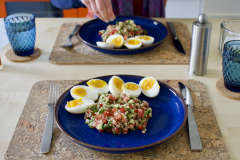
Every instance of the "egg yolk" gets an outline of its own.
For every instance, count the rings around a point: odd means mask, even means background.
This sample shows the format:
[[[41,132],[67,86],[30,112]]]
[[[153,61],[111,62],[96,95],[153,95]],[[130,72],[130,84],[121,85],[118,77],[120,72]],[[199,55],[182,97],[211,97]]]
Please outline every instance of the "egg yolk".
[[[90,88],[94,87],[99,88],[101,88],[107,85],[107,83],[105,81],[101,80],[91,80],[86,83],[88,84]]]
[[[126,83],[124,87],[129,90],[136,90],[140,87],[136,84],[132,83],[127,83],[127,85]]]
[[[150,90],[153,86],[155,82],[155,80],[150,78],[147,78],[146,81],[145,79],[141,85],[141,88],[144,90]]]
[[[139,37],[139,39],[146,40],[151,40],[151,38],[147,36],[142,36],[144,37]]]
[[[78,95],[81,97],[85,96],[87,94],[86,90],[80,87],[76,88],[75,88],[72,90],[73,94]]]
[[[83,102],[81,98],[77,100],[73,100],[69,102],[67,102],[67,106],[70,108],[76,107],[77,106],[83,104]]]
[[[117,38],[113,39],[111,43],[114,44],[116,45],[114,46],[120,46],[122,44],[122,40],[121,37],[115,37]]]
[[[130,39],[132,40],[128,40],[128,44],[132,45],[136,45],[140,44],[140,41],[136,39]]]
[[[121,90],[121,88],[124,83],[121,79],[117,78],[115,78],[113,79],[114,85],[115,85],[117,89]]]

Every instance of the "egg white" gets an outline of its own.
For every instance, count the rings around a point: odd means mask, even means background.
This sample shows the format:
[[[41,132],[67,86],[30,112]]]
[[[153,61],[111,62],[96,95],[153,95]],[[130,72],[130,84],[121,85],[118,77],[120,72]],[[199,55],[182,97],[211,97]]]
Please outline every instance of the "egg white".
[[[106,42],[113,44],[114,44],[114,48],[121,48],[123,46],[124,40],[123,36],[119,34],[113,34],[115,35],[111,35],[107,38]],[[120,45],[118,45],[112,41],[117,38],[118,36],[121,40],[121,41]]]
[[[97,46],[101,48],[108,49],[113,49],[114,48],[114,44],[112,44],[108,42],[96,42]]]
[[[155,78],[151,77],[146,77],[142,79],[139,83],[140,89],[141,87],[141,92],[146,96],[150,98],[154,98],[155,97],[159,94],[160,90],[160,86]],[[154,83],[151,89],[147,90],[143,89],[142,87],[142,83],[149,78],[151,79],[155,82]]]
[[[129,96],[135,98],[139,97],[141,93],[141,89],[139,85],[133,82],[130,82],[123,84],[122,88],[123,92],[127,94]],[[138,89],[136,90],[131,90],[127,88],[126,87],[127,84],[134,84],[138,86]]]
[[[134,38],[130,38],[124,41],[124,45],[129,49],[133,49],[140,48],[142,45],[142,41],[140,39]],[[139,42],[139,44],[135,45],[129,44],[129,40],[138,40]]]
[[[142,44],[142,46],[148,46],[152,44],[153,44],[154,40],[154,37],[148,36],[136,36],[134,37],[140,40],[141,40]],[[142,39],[141,37],[147,37],[151,39],[148,40]]]
[[[123,83],[121,84],[124,84],[124,82],[120,77],[116,76],[112,76],[111,79],[110,79],[108,84],[110,93],[114,95],[121,93],[122,93],[121,87],[120,89],[117,88],[114,82],[114,78],[116,78],[122,81]]]
[[[71,87],[70,93],[73,98],[77,100],[78,99],[83,98],[81,99],[86,99],[96,101],[98,98],[98,93],[94,90],[88,87],[89,86],[81,85],[78,85],[74,86],[72,89]],[[78,87],[85,89],[86,93],[87,94],[82,97],[79,95],[74,94],[73,91],[75,88],[80,88]]]
[[[108,93],[109,92],[109,88],[107,83],[104,81],[106,84],[106,85],[100,88],[94,86],[90,83],[94,80],[101,80],[99,79],[92,79],[87,82],[87,83],[90,88],[94,90],[100,95],[104,93]]]
[[[78,105],[74,107],[68,107],[67,103],[65,106],[65,109],[69,112],[75,114],[80,114],[85,112],[88,107],[91,107],[95,104],[94,101],[90,100],[86,100],[82,99],[82,104]]]

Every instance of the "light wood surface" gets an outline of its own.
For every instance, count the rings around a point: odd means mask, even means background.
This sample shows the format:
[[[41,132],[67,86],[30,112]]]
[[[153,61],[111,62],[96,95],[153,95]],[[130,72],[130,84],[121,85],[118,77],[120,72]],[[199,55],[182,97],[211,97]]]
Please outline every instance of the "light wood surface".
[[[41,80],[71,80],[86,79],[98,76],[113,74],[133,74],[145,76],[151,76],[157,79],[192,79],[200,81],[205,85],[222,134],[227,146],[231,159],[240,159],[240,154],[239,150],[240,146],[240,104],[238,100],[229,99],[219,94],[216,89],[216,83],[222,76],[222,57],[218,51],[218,47],[220,28],[220,24],[224,19],[208,19],[212,24],[212,30],[207,73],[205,76],[195,76],[188,74],[188,65],[59,65],[51,64],[48,59],[52,49],[59,30],[62,23],[71,22],[79,22],[89,20],[87,19],[80,19],[46,18],[37,18],[36,21],[37,31],[36,46],[40,48],[42,52],[40,57],[33,61],[22,63],[16,63],[8,61],[4,55],[11,47],[8,45],[0,50],[0,54],[2,62],[4,68],[0,72],[0,138],[0,159],[3,159],[8,146],[28,96],[30,90],[33,84]],[[191,34],[192,23],[198,19],[156,19],[160,21],[167,21],[184,22],[188,27]]]

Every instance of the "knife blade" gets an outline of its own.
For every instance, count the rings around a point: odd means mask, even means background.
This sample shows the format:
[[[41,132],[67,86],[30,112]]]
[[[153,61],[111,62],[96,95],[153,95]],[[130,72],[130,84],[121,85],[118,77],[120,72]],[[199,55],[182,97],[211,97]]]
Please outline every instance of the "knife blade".
[[[188,127],[189,135],[191,150],[194,151],[201,151],[202,149],[201,141],[195,118],[194,117],[192,110],[193,108],[193,100],[190,92],[186,86],[183,83],[179,82],[178,83],[180,90],[181,95],[185,102],[188,107]]]
[[[177,36],[176,33],[174,26],[172,22],[167,22],[167,24],[172,36],[174,45],[177,50],[183,55],[187,55],[186,54],[182,46],[182,45]]]

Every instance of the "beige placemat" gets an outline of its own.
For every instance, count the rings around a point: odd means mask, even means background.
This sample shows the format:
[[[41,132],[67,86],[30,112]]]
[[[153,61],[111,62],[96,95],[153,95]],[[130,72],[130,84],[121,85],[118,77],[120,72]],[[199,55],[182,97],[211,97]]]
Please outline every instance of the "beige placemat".
[[[121,56],[105,54],[94,50],[86,45],[80,40],[78,36],[74,36],[72,39],[74,46],[72,49],[67,49],[59,47],[64,44],[67,39],[69,35],[73,30],[76,24],[77,23],[64,23],[61,27],[49,59],[50,62],[56,64],[116,64],[187,64],[188,66],[190,55],[191,39],[189,31],[186,25],[180,22],[174,22],[175,30],[176,28],[176,33],[180,41],[181,42],[186,53],[184,56],[180,54],[178,50],[174,46],[172,40],[171,34],[169,33],[165,41],[153,50],[139,54],[131,55],[121,55]],[[163,24],[167,26],[165,22]]]
[[[163,80],[163,82],[169,85],[179,92],[178,83],[176,82],[180,81],[188,87],[192,95],[194,104],[193,111],[198,127],[203,148],[202,152],[191,152],[189,141],[187,125],[185,125],[181,131],[165,143],[154,148],[139,152],[126,154],[111,154],[99,152],[83,147],[70,140],[69,138],[61,133],[56,124],[54,124],[53,131],[53,138],[50,151],[48,154],[40,154],[40,148],[44,131],[48,109],[47,105],[49,89],[52,84],[58,84],[60,88],[60,92],[62,93],[74,85],[82,81],[46,81],[40,81],[33,86],[16,128],[8,149],[5,155],[5,159],[69,159],[117,159],[121,160],[126,159],[138,160],[163,159],[229,159],[229,155],[223,138],[214,114],[204,85],[198,81],[192,80]]]

